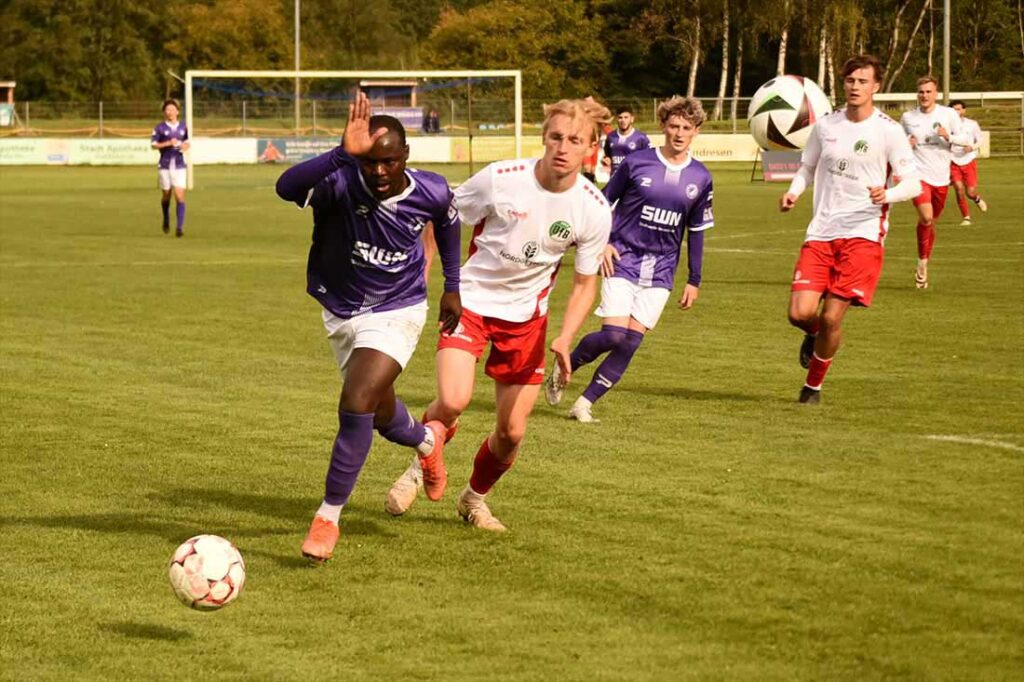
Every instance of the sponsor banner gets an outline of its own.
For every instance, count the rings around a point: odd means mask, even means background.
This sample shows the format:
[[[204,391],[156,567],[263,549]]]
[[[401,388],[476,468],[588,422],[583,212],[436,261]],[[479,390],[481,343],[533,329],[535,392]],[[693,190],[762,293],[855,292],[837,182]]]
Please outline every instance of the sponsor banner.
[[[148,139],[103,139],[17,138],[0,139],[0,165],[156,165],[157,156]]]
[[[190,162],[196,165],[223,164],[255,164],[257,160],[257,138],[227,138],[197,137],[192,142],[189,154]]]
[[[691,151],[693,156],[703,162],[730,161],[754,161],[757,157],[759,147],[750,134],[706,134],[702,133],[695,138],[692,144]]]
[[[337,146],[339,140],[330,138],[297,137],[299,138],[262,138],[257,140],[256,155],[258,163],[298,163],[313,158],[330,150]]]
[[[800,169],[801,163],[801,152],[765,151],[762,154],[762,162],[763,178],[765,182],[777,182],[790,181]]]

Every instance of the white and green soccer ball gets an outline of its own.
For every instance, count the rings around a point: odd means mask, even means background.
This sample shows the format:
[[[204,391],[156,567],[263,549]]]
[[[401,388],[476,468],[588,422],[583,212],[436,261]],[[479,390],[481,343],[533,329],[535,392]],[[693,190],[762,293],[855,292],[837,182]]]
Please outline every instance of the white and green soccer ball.
[[[795,75],[782,75],[772,79],[760,87],[751,100],[748,112],[748,120],[751,134],[762,149],[780,151],[795,151],[803,149],[815,123],[832,112],[832,107],[827,97],[817,84],[810,79]]]
[[[169,564],[169,579],[175,595],[186,605],[199,610],[213,610],[221,608],[236,599],[244,587],[246,575],[244,561],[240,553],[232,543],[222,537],[214,535],[198,535],[187,540],[176,549]]]

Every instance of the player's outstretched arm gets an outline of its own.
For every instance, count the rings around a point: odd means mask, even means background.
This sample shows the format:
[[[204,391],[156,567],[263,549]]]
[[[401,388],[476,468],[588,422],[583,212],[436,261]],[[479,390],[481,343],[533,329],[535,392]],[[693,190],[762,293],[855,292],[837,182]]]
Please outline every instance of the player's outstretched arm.
[[[573,286],[564,315],[559,335],[551,342],[550,349],[555,355],[564,384],[571,380],[571,370],[570,349],[572,341],[592,308],[597,286],[597,274],[587,275],[576,272],[574,275]]]

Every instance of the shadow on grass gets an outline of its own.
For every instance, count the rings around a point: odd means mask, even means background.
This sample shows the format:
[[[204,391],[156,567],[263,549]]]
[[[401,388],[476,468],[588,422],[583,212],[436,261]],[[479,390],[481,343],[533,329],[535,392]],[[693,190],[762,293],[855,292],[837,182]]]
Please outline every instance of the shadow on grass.
[[[618,386],[615,390],[625,393],[677,398],[689,400],[708,401],[759,402],[787,402],[776,396],[748,394],[734,392],[699,389],[693,389],[680,386],[672,386],[668,387],[656,386],[634,385],[636,386]]]
[[[286,521],[308,522],[315,508],[316,503],[312,496],[290,497],[240,492],[235,490],[212,488],[177,488],[153,493],[147,496],[150,500],[174,507],[188,507],[193,508],[216,507],[259,514]]]
[[[136,639],[171,641],[178,641],[191,638],[192,634],[188,631],[164,626],[151,624],[123,621],[124,622],[105,623],[98,626],[99,630]]]
[[[187,523],[163,520],[149,516],[144,516],[127,512],[115,512],[90,515],[62,515],[27,517],[0,517],[0,527],[8,525],[27,525],[39,527],[59,529],[76,529],[115,534],[150,535],[162,538],[172,543],[179,543],[188,538],[203,532],[221,534],[231,537],[259,537],[285,534],[291,531],[279,527],[273,528],[228,528],[209,523],[205,529],[203,522]]]

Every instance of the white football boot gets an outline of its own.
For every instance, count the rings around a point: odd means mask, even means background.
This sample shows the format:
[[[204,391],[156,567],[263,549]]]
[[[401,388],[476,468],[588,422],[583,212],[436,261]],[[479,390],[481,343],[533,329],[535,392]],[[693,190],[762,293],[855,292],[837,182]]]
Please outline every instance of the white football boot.
[[[393,484],[387,494],[385,504],[386,511],[393,516],[399,516],[405,513],[414,503],[419,492],[423,487],[422,473],[418,457],[414,457],[412,463],[406,470]]]
[[[466,522],[477,528],[494,532],[506,532],[507,528],[493,515],[481,496],[476,493],[467,485],[459,497],[457,503],[457,512]]]
[[[580,396],[573,405],[568,414],[569,419],[574,419],[582,423],[599,423],[600,421],[591,414],[592,403],[582,396]]]
[[[545,389],[545,396],[549,405],[556,406],[561,402],[565,385],[561,377],[561,372],[556,365],[546,380],[544,385]]]

